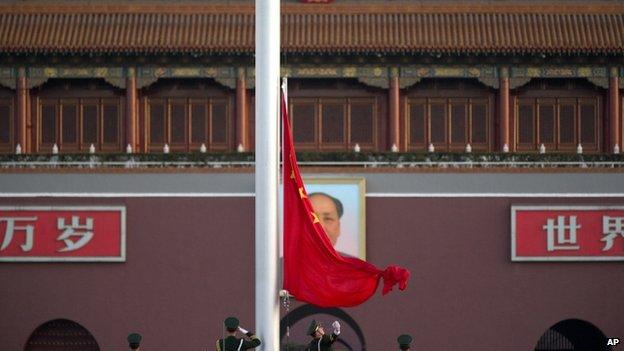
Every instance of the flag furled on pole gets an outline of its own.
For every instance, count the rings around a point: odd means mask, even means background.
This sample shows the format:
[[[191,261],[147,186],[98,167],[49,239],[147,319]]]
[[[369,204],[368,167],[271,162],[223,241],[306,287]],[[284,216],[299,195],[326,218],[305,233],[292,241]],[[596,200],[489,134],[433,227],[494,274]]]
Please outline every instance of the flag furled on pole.
[[[386,294],[398,283],[400,291],[406,289],[409,271],[397,266],[389,266],[383,271],[369,263],[356,258],[343,256],[337,253],[326,234],[317,215],[313,211],[302,180],[296,158],[291,130],[289,125],[288,112],[285,99],[282,94],[283,141],[282,154],[283,158],[284,208],[284,288],[298,300],[306,302],[322,307],[346,307],[360,305],[375,293],[380,279],[384,280],[382,294]]]

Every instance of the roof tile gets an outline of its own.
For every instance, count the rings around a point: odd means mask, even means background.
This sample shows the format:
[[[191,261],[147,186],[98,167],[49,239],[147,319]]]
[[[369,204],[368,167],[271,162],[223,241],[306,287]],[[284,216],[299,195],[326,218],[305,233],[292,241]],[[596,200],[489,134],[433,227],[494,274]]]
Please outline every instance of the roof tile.
[[[419,12],[333,13],[291,13],[282,14],[282,47],[285,52],[310,53],[328,52],[332,53],[399,52],[452,52],[525,53],[529,52],[562,53],[585,52],[624,53],[624,13],[503,13],[471,12],[451,13]],[[34,53],[114,53],[129,52],[145,54],[156,53],[252,53],[254,46],[254,16],[249,12],[184,13],[37,13],[32,11],[27,13],[0,13],[0,52],[11,53],[23,52]]]

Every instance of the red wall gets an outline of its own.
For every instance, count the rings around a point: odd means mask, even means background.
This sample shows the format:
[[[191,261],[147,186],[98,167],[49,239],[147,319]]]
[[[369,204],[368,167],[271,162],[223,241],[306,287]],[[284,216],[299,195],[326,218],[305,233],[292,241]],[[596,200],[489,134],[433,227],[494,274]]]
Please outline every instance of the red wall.
[[[344,309],[358,322],[366,337],[367,350],[393,350],[397,334],[412,333],[415,349],[430,350],[532,350],[543,332],[558,321],[570,318],[582,319],[594,324],[608,336],[620,336],[624,318],[622,263],[511,263],[510,258],[510,204],[582,204],[595,203],[624,204],[624,199],[563,199],[455,198],[367,198],[367,259],[377,265],[399,264],[411,269],[410,287],[404,292],[393,292],[383,298],[380,293],[361,307]],[[0,263],[0,350],[22,350],[31,332],[39,325],[52,319],[65,318],[78,322],[92,333],[103,350],[126,350],[125,336],[132,331],[143,333],[145,350],[212,350],[215,339],[221,336],[221,321],[228,315],[237,315],[245,328],[254,329],[254,266],[253,198],[16,199],[3,199],[2,205],[32,204],[77,205],[125,205],[127,209],[127,261],[123,263]]]

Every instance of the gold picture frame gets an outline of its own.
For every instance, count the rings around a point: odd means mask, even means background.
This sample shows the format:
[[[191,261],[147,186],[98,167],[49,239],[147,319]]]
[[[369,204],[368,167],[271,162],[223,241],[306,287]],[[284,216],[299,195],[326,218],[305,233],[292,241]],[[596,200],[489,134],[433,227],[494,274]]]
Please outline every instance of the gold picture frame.
[[[335,208],[342,207],[342,216],[338,217],[339,232],[334,246],[338,252],[343,255],[355,257],[366,260],[366,186],[365,178],[361,177],[338,178],[334,177],[304,177],[306,191],[311,202],[315,205],[314,199],[317,195],[325,198],[325,200],[332,200],[328,204],[329,208]],[[321,214],[318,215],[331,241],[332,236],[331,229],[325,226],[332,226],[326,223]],[[330,199],[321,195],[329,195]]]

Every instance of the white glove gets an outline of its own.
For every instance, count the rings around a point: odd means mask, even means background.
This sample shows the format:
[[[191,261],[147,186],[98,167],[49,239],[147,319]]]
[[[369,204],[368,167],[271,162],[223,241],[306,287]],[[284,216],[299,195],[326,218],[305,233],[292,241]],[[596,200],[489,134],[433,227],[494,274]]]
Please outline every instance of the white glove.
[[[341,334],[340,333],[340,327],[341,327],[339,322],[338,321],[334,321],[332,324],[333,329],[334,329],[333,333],[337,335]]]
[[[238,329],[241,333],[246,334],[248,333],[248,330],[245,329],[240,326],[239,325]]]

